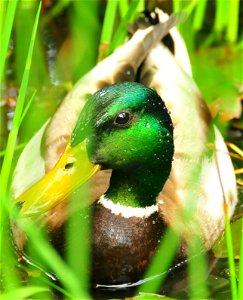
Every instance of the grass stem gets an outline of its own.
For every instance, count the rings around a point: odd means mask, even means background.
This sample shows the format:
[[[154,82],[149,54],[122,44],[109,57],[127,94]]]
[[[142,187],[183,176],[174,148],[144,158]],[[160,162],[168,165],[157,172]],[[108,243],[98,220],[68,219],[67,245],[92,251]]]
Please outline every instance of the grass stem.
[[[239,282],[238,287],[238,299],[243,299],[243,217],[242,217],[241,236],[240,253],[239,267],[239,271],[238,282]]]
[[[126,36],[127,32],[127,25],[130,21],[134,15],[136,13],[139,2],[137,0],[133,0],[130,5],[128,10],[125,16],[121,22],[113,38],[109,49],[108,54],[111,54],[123,41],[124,43],[124,37]]]
[[[101,44],[104,43],[108,43],[108,45],[111,41],[113,32],[114,25],[117,9],[118,0],[109,0],[107,3],[103,25],[102,29],[101,38]]]
[[[4,66],[8,47],[12,28],[17,4],[18,0],[11,0],[13,1],[8,1],[8,5],[7,9],[6,16],[4,19],[1,11],[1,18],[0,23],[1,21],[1,25],[0,38],[1,36],[0,43],[1,47],[0,48],[0,83],[2,82]],[[1,9],[4,9],[3,5],[5,4],[1,3]]]
[[[180,240],[180,235],[171,229],[168,229],[161,242],[156,252],[152,261],[149,266],[149,268],[144,276],[145,280],[144,284],[140,287],[137,292],[156,293],[162,285],[164,281],[168,274],[168,270],[174,258],[179,246]],[[151,280],[146,280],[147,279],[153,279]]]
[[[122,20],[125,16],[129,8],[129,5],[128,0],[120,0],[119,3],[119,7]]]
[[[2,193],[4,190],[6,194],[8,188],[9,182],[9,178],[14,151],[15,146],[17,138],[23,110],[25,97],[26,95],[29,78],[31,64],[34,45],[38,24],[41,8],[41,2],[40,2],[36,16],[35,21],[33,28],[30,42],[26,62],[23,77],[19,91],[19,95],[16,107],[11,130],[9,136],[7,144],[1,172]]]
[[[204,19],[205,19],[205,15],[207,3],[207,0],[201,0],[200,2],[199,0],[195,8],[195,13],[193,21],[193,29],[196,31],[200,30],[202,28]]]
[[[236,42],[238,34],[239,18],[240,1],[238,0],[230,0],[229,3],[229,15],[226,33],[226,39],[230,42],[232,43]]]
[[[189,273],[189,283],[190,281],[189,287],[189,291],[190,299],[206,299],[209,297],[209,293],[207,287],[205,283],[207,278],[207,264],[205,250],[201,240],[198,236],[195,236],[192,241],[190,241],[188,249],[189,263],[188,261],[189,267],[188,269]]]
[[[228,261],[229,265],[230,277],[231,290],[232,300],[237,300],[237,288],[236,273],[235,268],[234,255],[232,239],[232,235],[231,231],[230,222],[227,211],[226,214],[226,221],[225,219],[226,224],[226,228],[225,232],[226,236],[226,240],[228,255]]]
[[[227,23],[228,19],[228,13],[227,15],[228,9],[228,5],[229,1],[216,0],[216,13],[214,23],[214,30],[217,34],[221,34]]]

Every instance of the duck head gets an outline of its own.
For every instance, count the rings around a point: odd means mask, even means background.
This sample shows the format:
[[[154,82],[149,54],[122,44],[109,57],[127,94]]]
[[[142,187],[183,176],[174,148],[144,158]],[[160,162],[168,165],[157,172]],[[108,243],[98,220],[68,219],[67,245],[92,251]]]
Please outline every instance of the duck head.
[[[52,208],[68,196],[71,192],[95,173],[101,169],[112,169],[113,173],[108,193],[115,201],[122,201],[120,196],[116,196],[122,183],[130,185],[136,195],[131,201],[125,197],[131,206],[146,206],[154,203],[157,196],[169,175],[174,151],[173,140],[173,128],[170,116],[162,100],[155,91],[137,83],[131,82],[125,82],[112,85],[100,90],[90,97],[81,113],[66,149],[55,167],[40,180],[16,199],[21,207],[21,215],[26,216],[37,215]],[[145,204],[141,199],[146,198]]]

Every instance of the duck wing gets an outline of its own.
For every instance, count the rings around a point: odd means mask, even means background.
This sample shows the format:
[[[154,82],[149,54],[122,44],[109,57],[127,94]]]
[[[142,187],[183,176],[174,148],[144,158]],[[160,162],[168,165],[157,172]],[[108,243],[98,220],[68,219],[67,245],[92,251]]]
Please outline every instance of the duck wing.
[[[175,218],[181,214],[183,208],[191,206],[194,215],[190,217],[190,223],[182,219],[181,223],[185,238],[193,233],[197,234],[200,229],[208,250],[223,231],[224,227],[225,213],[224,208],[226,203],[230,217],[237,201],[236,184],[233,166],[223,139],[217,128],[213,125],[210,113],[191,75],[188,56],[184,46],[178,57],[177,45],[179,50],[183,42],[175,28],[170,31],[175,46],[175,55],[173,55],[167,47],[161,43],[157,44],[149,53],[143,65],[140,79],[141,83],[156,90],[163,100],[171,114],[174,127],[174,138],[175,152],[170,176],[158,198],[159,207],[164,220],[171,224]],[[162,19],[166,16],[161,12]]]

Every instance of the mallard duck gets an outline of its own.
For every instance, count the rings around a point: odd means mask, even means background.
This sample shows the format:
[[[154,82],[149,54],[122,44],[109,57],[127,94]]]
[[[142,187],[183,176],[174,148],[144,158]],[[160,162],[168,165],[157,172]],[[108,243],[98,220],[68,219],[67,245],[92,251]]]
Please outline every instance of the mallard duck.
[[[93,252],[93,281],[107,284],[129,282],[141,278],[157,246],[161,236],[167,226],[178,226],[178,216],[183,209],[189,205],[193,205],[194,213],[189,220],[181,219],[180,224],[184,245],[195,233],[201,237],[206,250],[210,249],[224,229],[225,206],[230,217],[237,201],[234,171],[222,137],[216,127],[212,124],[210,114],[192,78],[188,56],[182,40],[174,28],[170,30],[175,50],[174,56],[170,50],[159,41],[175,23],[173,17],[166,21],[168,17],[159,11],[160,21],[165,23],[152,26],[144,30],[138,30],[129,41],[100,63],[88,74],[82,78],[67,96],[55,115],[37,134],[23,152],[16,170],[13,188],[23,216],[32,216],[48,211],[48,222],[56,229],[61,227],[68,216],[64,216],[65,206],[60,202],[84,180],[101,169],[112,169],[112,176],[108,184],[110,173],[99,172],[97,179],[102,187],[94,196],[97,200],[93,205],[93,234],[92,238]],[[21,186],[23,165],[28,155],[34,147],[37,167],[40,171],[34,181],[47,174],[33,185],[31,180]],[[129,82],[114,84],[115,82],[134,81],[137,70],[143,61],[139,80],[141,84]],[[45,148],[45,160],[40,154],[40,146],[44,139]],[[69,179],[71,175],[75,177],[68,185],[60,184],[60,180]],[[185,257],[186,251],[184,246],[180,248],[179,256]],[[84,106],[88,94],[93,94]],[[100,166],[93,167],[92,162]]]

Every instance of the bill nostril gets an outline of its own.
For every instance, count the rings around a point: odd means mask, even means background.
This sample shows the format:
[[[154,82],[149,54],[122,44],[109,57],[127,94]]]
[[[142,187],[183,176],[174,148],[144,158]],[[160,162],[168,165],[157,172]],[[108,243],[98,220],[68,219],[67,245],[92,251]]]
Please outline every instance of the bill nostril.
[[[65,170],[71,169],[74,165],[74,164],[72,161],[71,163],[67,163],[64,168],[65,168]]]
[[[17,202],[16,205],[20,210],[23,206],[24,202],[22,200],[21,202]]]

